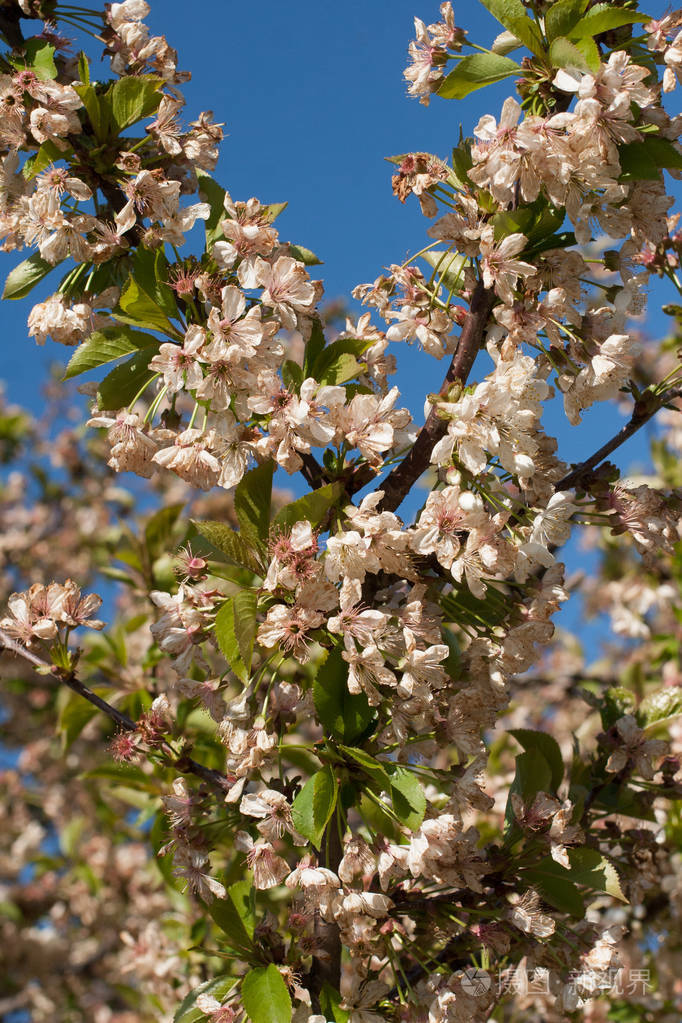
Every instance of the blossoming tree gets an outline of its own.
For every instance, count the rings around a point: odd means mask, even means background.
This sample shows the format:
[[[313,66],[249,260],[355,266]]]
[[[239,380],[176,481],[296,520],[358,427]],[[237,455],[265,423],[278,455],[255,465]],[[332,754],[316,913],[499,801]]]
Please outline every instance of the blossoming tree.
[[[682,817],[679,636],[681,450],[678,306],[670,305],[672,339],[653,344],[637,328],[653,276],[676,288],[681,241],[665,181],[682,171],[681,120],[662,105],[682,71],[682,12],[654,21],[631,0],[481,0],[501,26],[489,48],[469,41],[446,1],[435,25],[417,21],[405,78],[413,97],[457,100],[495,81],[510,83],[500,116],[485,115],[447,159],[421,152],[395,157],[394,193],[404,203],[413,192],[430,223],[423,252],[354,291],[368,311],[339,329],[325,311],[313,252],[280,239],[275,222],[283,207],[233,199],[213,177],[222,131],[206,112],[184,127],[175,50],[145,27],[146,0],[126,0],[95,11],[50,0],[1,0],[0,220],[4,251],[33,250],[8,276],[3,297],[21,299],[58,267],[55,293],[29,311],[29,336],[73,347],[64,380],[95,372],[88,434],[66,427],[56,386],[47,428],[9,405],[0,410],[0,456],[10,471],[3,492],[3,742],[23,750],[7,772],[0,921],[9,968],[0,1017],[104,1023],[163,1020],[179,1023],[448,1023],[489,1020],[677,1020],[682,1004],[679,976]],[[569,427],[598,402],[628,418],[571,466],[542,422],[546,402],[559,393]],[[556,632],[551,618],[571,595],[584,615],[606,610],[612,621],[610,662],[589,666],[576,638]],[[393,383],[402,343],[416,344],[432,383],[421,422],[414,422]],[[653,421],[656,476],[628,482],[608,459],[635,432]],[[568,580],[560,551],[577,529],[600,551],[593,578]],[[71,55],[62,30],[90,33],[105,47],[113,78],[100,80],[86,51]],[[103,576],[120,584],[108,628],[97,617]],[[286,502],[274,484],[284,475],[303,477],[303,496]],[[184,235],[202,221],[204,250],[190,256]],[[410,494],[416,515],[397,514]]]

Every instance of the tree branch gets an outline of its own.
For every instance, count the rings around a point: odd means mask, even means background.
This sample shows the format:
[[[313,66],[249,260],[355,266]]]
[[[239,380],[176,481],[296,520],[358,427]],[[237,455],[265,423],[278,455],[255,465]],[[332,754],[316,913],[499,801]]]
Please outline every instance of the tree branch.
[[[137,731],[137,723],[132,719],[105,701],[77,678],[74,673],[65,671],[51,664],[24,647],[3,630],[0,630],[0,647],[29,662],[43,674],[48,674],[62,683],[99,709],[124,731]],[[186,755],[179,758],[174,757],[172,765],[183,774],[192,774],[223,792],[229,788],[229,783],[225,775],[216,770],[206,767]]]
[[[582,478],[592,471],[608,456],[632,436],[644,425],[663,407],[675,398],[682,397],[682,389],[676,389],[667,393],[657,402],[648,403],[636,402],[630,421],[622,427],[618,433],[603,445],[590,457],[577,465],[564,477],[555,486],[556,491],[564,491],[580,484]]]
[[[429,466],[431,454],[435,445],[447,432],[447,424],[433,407],[412,448],[399,465],[394,468],[380,485],[385,494],[380,506],[385,510],[395,511],[407,495],[416,481]],[[486,325],[495,301],[494,291],[487,289],[480,280],[472,293],[470,308],[461,331],[457,349],[439,392],[440,397],[445,398],[454,383],[465,384],[482,344]]]

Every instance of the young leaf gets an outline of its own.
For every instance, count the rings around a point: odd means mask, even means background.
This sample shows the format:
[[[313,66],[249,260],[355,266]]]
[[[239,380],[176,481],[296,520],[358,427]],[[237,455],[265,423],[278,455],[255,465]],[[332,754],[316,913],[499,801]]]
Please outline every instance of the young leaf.
[[[545,14],[545,28],[547,36],[550,42],[560,36],[570,36],[570,31],[579,20],[587,5],[588,0],[560,0],[550,5]]]
[[[590,68],[587,59],[576,44],[564,37],[558,37],[552,41],[550,46],[549,55],[552,66],[559,68],[575,68],[584,72],[589,72]]]
[[[370,345],[362,339],[351,339],[347,338],[336,341],[324,348],[319,354],[310,368],[309,375],[321,383],[333,385],[343,383],[353,378],[363,368],[356,358]]]
[[[359,765],[364,773],[371,779],[380,791],[384,791],[390,794],[391,786],[391,778],[388,769],[378,760],[370,754],[365,751],[355,747],[351,747],[344,745],[339,745],[339,749]]]
[[[135,253],[133,276],[137,284],[162,311],[169,318],[177,317],[178,313],[176,300],[172,290],[167,283],[169,265],[162,248],[158,248],[154,250],[139,245]]]
[[[257,967],[249,971],[243,979],[241,991],[242,1005],[252,1023],[291,1023],[292,1005],[289,992],[278,968],[273,962],[266,967]]]
[[[196,172],[199,188],[199,198],[210,206],[210,214],[205,223],[206,250],[210,251],[214,243],[219,239],[223,238],[223,233],[221,225],[223,220],[229,218],[224,206],[226,192],[211,176],[197,167]]]
[[[95,332],[74,351],[62,379],[67,380],[136,351],[146,347],[155,347],[158,343],[153,336],[122,325],[118,325]]]
[[[654,693],[644,699],[637,710],[637,719],[641,728],[648,728],[667,720],[680,716],[682,712],[682,686],[671,686]]]
[[[313,252],[309,249],[305,247],[289,243],[288,248],[288,254],[297,260],[308,266],[322,265],[323,261]]]
[[[333,650],[318,670],[313,686],[313,696],[317,715],[327,734],[345,743],[352,744],[365,735],[370,725],[375,719],[375,713],[370,706],[364,693],[352,694],[348,692],[348,663],[342,659],[341,650]]]
[[[215,635],[219,646],[234,673],[245,685],[249,679],[253,650],[257,628],[256,616],[257,606],[257,597],[255,592],[250,590],[242,590],[233,596],[229,596],[217,614],[215,624]]]
[[[158,330],[180,339],[181,337],[177,330],[170,322],[167,315],[156,300],[145,291],[133,276],[129,277],[122,294],[119,303],[120,308],[133,322],[149,329]]]
[[[160,77],[149,75],[123,77],[114,83],[105,95],[111,111],[113,126],[117,134],[132,124],[156,111],[162,99],[162,95],[159,90],[164,81]]]
[[[21,262],[11,271],[6,280],[2,296],[3,299],[19,299],[25,297],[57,264],[48,263],[37,252]]]
[[[437,91],[440,96],[447,99],[462,99],[472,92],[485,86],[502,80],[518,73],[521,69],[519,64],[509,58],[500,55],[477,53],[463,58],[459,61],[453,71],[449,73]]]
[[[226,899],[216,899],[207,904],[208,911],[216,924],[227,938],[231,946],[237,951],[248,951],[252,950],[255,927],[255,894],[251,881],[246,880],[233,883],[227,890]]]
[[[26,66],[30,68],[39,80],[44,81],[54,80],[57,76],[57,70],[54,59],[55,47],[51,44],[38,36],[29,37],[22,45],[23,56],[10,57],[11,62],[20,69]]]
[[[319,997],[320,1003],[320,1009],[328,1023],[348,1023],[350,1016],[349,1011],[341,1008],[341,994],[325,982],[322,986]]]
[[[326,485],[283,507],[273,521],[273,528],[282,529],[290,529],[297,521],[308,520],[314,528],[322,524],[325,519],[330,508],[334,506],[344,493],[344,488],[340,480]]]
[[[321,320],[316,316],[313,321],[310,337],[305,347],[305,351],[303,367],[303,376],[306,378],[313,375],[311,371],[313,366],[324,349],[326,342]]]
[[[236,488],[234,496],[234,507],[242,532],[255,541],[265,543],[268,539],[270,524],[272,485],[275,464],[270,460],[246,473]]]
[[[292,805],[292,814],[294,826],[298,832],[306,838],[319,850],[323,839],[325,829],[335,809],[337,797],[337,782],[331,766],[327,765],[309,779],[296,797]]]
[[[158,350],[159,346],[158,341],[155,345],[146,347],[136,352],[131,359],[113,369],[100,383],[98,391],[98,404],[100,409],[116,411],[130,404],[141,391],[145,383],[149,384],[155,375],[149,368],[149,363]]]
[[[79,84],[75,83],[73,87],[81,99],[98,141],[104,142],[107,138],[109,132],[110,118],[109,106],[104,97],[99,95],[90,83]]]
[[[80,82],[85,85],[90,85],[90,67],[88,58],[84,51],[80,51],[78,59],[78,67]]]
[[[617,7],[611,3],[602,3],[594,6],[573,26],[570,32],[570,38],[583,38],[588,36],[592,38],[603,33],[631,24],[644,23],[651,20],[649,16],[633,10],[627,10]]]
[[[514,729],[509,732],[520,744],[526,752],[537,750],[543,756],[550,768],[551,774],[551,787],[548,791],[555,793],[562,781],[564,772],[564,764],[560,748],[553,736],[545,732],[523,729]]]
[[[66,159],[72,155],[73,150],[70,146],[65,150],[60,149],[52,140],[49,139],[42,143],[37,152],[31,156],[27,158],[22,169],[22,174],[26,180],[31,180],[37,175],[48,168],[50,164],[61,159]]]
[[[602,855],[598,849],[587,847],[567,849],[570,865],[569,869],[554,861],[551,857],[547,857],[532,869],[533,876],[543,875],[570,881],[576,884],[594,891],[606,893],[623,902],[628,901],[623,892],[617,870],[611,862]]]
[[[208,543],[232,562],[245,568],[251,572],[262,577],[264,570],[259,560],[258,553],[241,534],[236,532],[222,522],[193,520],[193,524],[202,537],[206,539]]]
[[[414,773],[408,767],[398,766],[390,776],[391,796],[394,811],[396,815],[405,826],[413,831],[417,830],[423,821],[426,808],[426,798],[421,784]]]
[[[543,56],[542,38],[538,27],[527,15],[521,0],[480,0],[483,4],[494,17],[529,49],[538,56]]]
[[[206,1019],[205,1013],[197,1007],[196,1001],[202,995],[214,997],[218,1002],[222,1001],[237,983],[237,978],[229,976],[223,976],[206,981],[190,992],[180,1005],[173,1019],[174,1023],[203,1023]]]
[[[168,548],[173,535],[174,528],[185,504],[179,503],[160,508],[147,522],[145,528],[145,544],[152,562],[160,557]]]

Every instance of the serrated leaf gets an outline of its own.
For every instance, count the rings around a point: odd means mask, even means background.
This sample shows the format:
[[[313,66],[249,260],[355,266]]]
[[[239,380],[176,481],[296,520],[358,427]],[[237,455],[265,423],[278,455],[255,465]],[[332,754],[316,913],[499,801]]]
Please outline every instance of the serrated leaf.
[[[376,758],[364,750],[358,748],[345,745],[339,745],[339,749],[349,758],[362,768],[363,773],[367,775],[375,784],[379,790],[390,794],[391,784],[391,780],[388,768]]]
[[[145,528],[145,543],[151,561],[153,562],[163,554],[171,544],[174,528],[185,504],[179,503],[161,508],[147,521]]]
[[[645,698],[640,705],[637,711],[638,724],[644,729],[682,715],[682,687],[673,686],[663,689]]]
[[[288,248],[288,254],[292,257],[308,266],[322,265],[323,262],[316,254],[306,247],[289,243]]]
[[[510,787],[505,812],[505,831],[515,825],[516,819],[511,798],[513,794],[519,794],[526,806],[530,805],[538,792],[549,792],[552,784],[552,771],[546,759],[539,749],[535,747],[515,758],[516,769],[514,778]]]
[[[482,3],[495,18],[507,29],[511,32],[532,52],[539,56],[543,56],[542,38],[538,27],[527,15],[521,0],[481,0]]]
[[[533,876],[553,877],[569,881],[591,890],[608,894],[624,903],[628,901],[622,890],[618,873],[614,865],[596,849],[589,847],[567,849],[571,868],[566,868],[549,857],[544,858],[541,862],[532,868]]]
[[[536,749],[540,752],[550,767],[551,775],[551,788],[547,791],[555,793],[563,780],[564,768],[563,758],[558,743],[549,733],[524,729],[513,729],[508,732],[517,740],[526,752]]]
[[[406,767],[400,765],[390,774],[391,796],[394,811],[400,822],[412,831],[416,831],[420,826],[424,818],[427,802],[422,786],[414,773]]]
[[[112,370],[99,385],[98,394],[98,404],[100,409],[116,411],[130,404],[141,391],[145,383],[150,383],[156,374],[148,368],[151,360],[158,351],[159,346],[158,342],[153,346],[146,347],[136,352],[131,359]]]
[[[364,693],[352,694],[348,691],[348,664],[342,657],[340,650],[333,650],[319,668],[313,684],[313,695],[316,712],[319,720],[327,734],[343,742],[351,744],[366,734],[368,728],[376,717]]]
[[[257,594],[250,590],[241,590],[236,594],[228,597],[216,615],[215,626],[215,634],[218,644],[230,667],[240,680],[246,684],[249,680],[253,650],[257,628],[256,614],[257,610]]]
[[[439,96],[448,99],[462,99],[474,91],[519,73],[521,69],[519,64],[507,57],[501,55],[476,53],[463,58],[459,61],[453,71],[448,74],[437,91]]]
[[[357,356],[361,355],[371,343],[361,339],[344,338],[333,342],[320,352],[310,367],[309,375],[322,384],[334,385],[343,383],[353,378],[364,368],[357,360]]]
[[[537,889],[545,901],[558,910],[569,914],[578,919],[582,919],[585,914],[585,904],[583,896],[575,883],[566,877],[561,877],[553,872],[534,868],[523,872],[523,879]],[[546,862],[555,863],[549,857]]]
[[[661,176],[661,169],[682,169],[682,156],[670,140],[657,136],[649,136],[646,140],[633,142],[619,148],[619,158],[621,166],[621,180],[658,180]]]
[[[129,319],[141,326],[161,331],[179,339],[182,337],[172,324],[166,314],[155,299],[148,294],[131,275],[128,280],[121,295],[119,306]]]
[[[570,36],[570,31],[580,18],[587,6],[588,0],[561,0],[550,5],[545,14],[545,29],[549,42],[560,36]]]
[[[90,85],[90,67],[88,58],[84,51],[80,51],[78,59],[78,67],[80,82],[85,85]]]
[[[204,1012],[195,1005],[200,995],[210,996],[221,1002],[237,983],[237,978],[230,976],[223,976],[204,982],[193,990],[182,1002],[173,1019],[175,1023],[199,1023],[207,1020]]]
[[[460,294],[464,287],[464,271],[470,263],[469,258],[456,252],[449,253],[445,250],[430,250],[420,256],[436,272],[435,279],[446,291],[451,292],[455,295]]]
[[[218,551],[231,561],[257,575],[263,577],[263,569],[257,552],[251,544],[240,534],[221,522],[192,520],[197,531]]]
[[[159,90],[163,84],[163,79],[157,76],[149,75],[125,76],[115,82],[106,93],[106,98],[111,111],[113,125],[117,134],[144,117],[149,115],[156,111],[162,99],[162,95]]]
[[[290,529],[297,521],[308,520],[314,529],[323,523],[330,509],[338,502],[345,492],[343,485],[339,480],[309,493],[303,497],[288,504],[278,512],[273,521],[273,529]]]
[[[274,471],[274,463],[270,460],[258,466],[245,474],[236,488],[234,496],[234,507],[241,530],[250,539],[263,543],[267,542],[270,526],[272,483]]]
[[[322,769],[315,773],[306,783],[296,797],[292,805],[292,817],[294,826],[299,833],[310,841],[316,849],[320,849],[326,826],[335,810],[338,788],[334,773],[329,764]]]
[[[95,332],[75,350],[66,368],[63,380],[72,378],[146,347],[154,347],[159,344],[152,335],[137,331],[122,325],[105,328]]]
[[[272,963],[266,967],[258,967],[249,971],[243,979],[241,990],[242,1005],[252,1023],[291,1023],[292,1011],[291,999],[286,985],[276,965]]]
[[[329,1023],[348,1023],[350,1016],[349,1011],[341,1008],[341,994],[325,982],[322,986],[319,997],[321,1012]]]
[[[205,230],[206,248],[208,252],[217,240],[223,238],[223,233],[221,225],[223,220],[229,218],[224,206],[226,192],[211,176],[197,167],[196,172],[199,188],[199,198],[210,206],[210,214],[205,223]]]
[[[312,375],[311,368],[325,347],[326,341],[322,325],[320,319],[316,316],[313,321],[310,337],[305,347],[305,351],[303,367],[303,376],[308,377]]]
[[[560,36],[553,40],[550,46],[549,55],[552,66],[558,68],[575,68],[584,72],[589,72],[590,68],[587,60],[584,54],[578,46],[565,37]]]
[[[178,311],[174,294],[167,282],[169,269],[169,265],[162,247],[155,249],[149,249],[143,246],[138,246],[135,253],[132,275],[137,284],[162,311],[169,318],[177,317]]]
[[[243,880],[228,886],[226,898],[213,900],[205,906],[213,920],[228,940],[232,948],[238,952],[248,952],[252,949],[256,921],[255,892],[250,880]]]
[[[592,38],[603,33],[628,25],[639,23],[645,23],[651,20],[649,16],[636,11],[619,8],[610,3],[604,3],[593,6],[570,30],[570,38],[580,38],[588,36]]]
[[[105,141],[109,133],[110,117],[109,107],[103,97],[99,95],[91,84],[76,84],[72,86],[81,99],[97,139],[101,142]]]
[[[29,157],[24,164],[22,168],[22,174],[26,180],[31,180],[40,173],[47,169],[53,163],[58,160],[66,159],[73,153],[73,149],[69,147],[65,150],[60,149],[53,141],[49,139],[42,143],[37,152]]]
[[[10,60],[13,65],[20,69],[25,66],[30,68],[39,80],[44,81],[54,80],[57,76],[57,68],[54,60],[55,52],[55,47],[47,41],[37,36],[33,36],[22,43],[23,55],[10,56]]]
[[[288,205],[287,201],[279,203],[271,203],[261,207],[261,215],[266,222],[270,224],[273,223],[286,208]]]
[[[58,264],[52,264],[43,259],[37,251],[31,256],[19,263],[9,274],[5,282],[2,299],[19,299],[24,297]]]

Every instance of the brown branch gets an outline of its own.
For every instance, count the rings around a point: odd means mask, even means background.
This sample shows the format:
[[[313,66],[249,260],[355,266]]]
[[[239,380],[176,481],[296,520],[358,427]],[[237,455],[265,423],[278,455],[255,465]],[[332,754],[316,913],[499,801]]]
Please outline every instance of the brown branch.
[[[394,468],[380,485],[385,494],[380,506],[385,510],[395,511],[407,495],[416,481],[429,466],[431,454],[435,445],[446,434],[447,424],[433,407],[412,448],[399,465]],[[479,281],[472,294],[469,311],[466,316],[455,354],[439,392],[440,397],[445,398],[455,383],[465,384],[482,344],[485,330],[495,299],[494,290],[488,289]],[[353,491],[359,488],[353,480]]]
[[[324,921],[316,910],[314,925],[314,934],[316,946],[307,980],[313,1007],[318,1013],[320,1009],[319,996],[324,985],[327,984],[337,991],[340,989],[342,948],[339,928],[336,923]],[[336,873],[343,855],[342,844],[336,812],[327,825],[322,843],[323,853],[321,859],[323,866]]]
[[[312,489],[316,490],[327,484],[329,481],[325,472],[316,459],[311,453],[300,453],[303,465],[300,471],[303,476]]]
[[[44,675],[50,675],[92,704],[100,710],[124,731],[137,731],[138,726],[136,722],[100,697],[76,677],[74,673],[63,670],[51,664],[24,647],[3,630],[0,630],[0,647],[29,662]],[[192,774],[223,792],[229,788],[229,783],[225,775],[198,762],[187,756],[172,759],[172,765],[183,774]]]
[[[564,491],[580,484],[583,478],[594,469],[606,458],[639,430],[644,425],[663,407],[676,398],[682,397],[682,389],[676,389],[669,392],[656,402],[636,402],[630,421],[622,427],[618,433],[603,445],[589,458],[578,464],[564,477],[555,486],[556,491]]]

